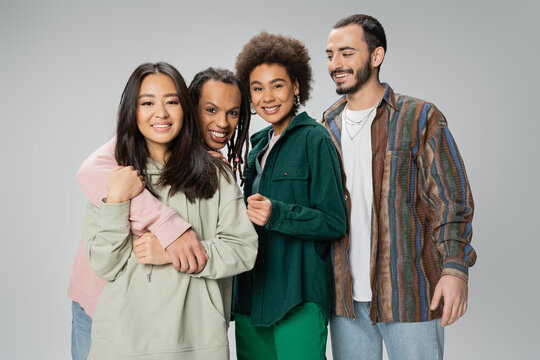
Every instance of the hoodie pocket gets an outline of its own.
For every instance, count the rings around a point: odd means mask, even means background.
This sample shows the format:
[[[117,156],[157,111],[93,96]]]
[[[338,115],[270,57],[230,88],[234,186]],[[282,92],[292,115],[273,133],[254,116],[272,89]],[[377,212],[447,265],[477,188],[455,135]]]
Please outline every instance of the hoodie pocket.
[[[224,345],[228,343],[227,334],[227,322],[225,319],[223,311],[223,300],[217,283],[213,280],[192,278],[190,282],[188,294],[185,305],[184,314],[184,321],[182,334],[185,344],[194,347],[206,347],[220,345]]]

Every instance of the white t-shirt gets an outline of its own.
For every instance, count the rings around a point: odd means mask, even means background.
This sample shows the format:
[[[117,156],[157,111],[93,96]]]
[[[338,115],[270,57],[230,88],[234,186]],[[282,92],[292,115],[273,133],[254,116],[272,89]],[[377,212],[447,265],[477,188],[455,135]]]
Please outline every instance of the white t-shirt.
[[[264,153],[261,158],[260,164],[261,170],[263,170],[266,162],[266,160],[270,152],[279,138],[281,134],[277,135],[274,135],[272,130],[272,134],[267,146],[267,150]]]
[[[350,192],[351,202],[350,239],[349,257],[353,279],[353,297],[355,301],[371,301],[372,295],[370,283],[371,216],[373,192],[372,181],[372,159],[371,136],[371,125],[376,113],[376,106],[365,110],[357,111],[352,111],[345,108],[342,114],[342,127],[341,142],[344,168],[347,178],[346,185]]]

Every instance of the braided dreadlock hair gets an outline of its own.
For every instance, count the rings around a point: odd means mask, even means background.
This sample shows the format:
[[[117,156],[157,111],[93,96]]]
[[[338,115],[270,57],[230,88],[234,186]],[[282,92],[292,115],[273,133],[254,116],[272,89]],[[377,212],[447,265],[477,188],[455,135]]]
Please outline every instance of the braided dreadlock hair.
[[[244,183],[247,160],[247,156],[249,151],[249,127],[251,115],[249,101],[249,97],[234,73],[226,69],[209,67],[208,69],[201,71],[195,75],[189,87],[189,91],[192,104],[196,108],[198,106],[203,86],[208,81],[212,80],[237,86],[241,94],[241,104],[238,125],[227,145],[227,159],[232,165],[234,174],[240,179],[241,185]]]

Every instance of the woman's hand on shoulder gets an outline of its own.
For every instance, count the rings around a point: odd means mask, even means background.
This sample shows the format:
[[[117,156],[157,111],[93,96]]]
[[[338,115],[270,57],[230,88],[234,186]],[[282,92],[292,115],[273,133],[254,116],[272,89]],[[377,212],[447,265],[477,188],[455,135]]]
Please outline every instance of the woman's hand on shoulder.
[[[137,239],[133,243],[133,247],[137,260],[139,264],[145,264],[160,265],[167,264],[172,262],[171,258],[168,252],[164,250],[156,237],[152,233],[148,232],[142,235]]]
[[[145,187],[145,183],[140,173],[131,166],[119,166],[109,174],[107,186],[108,188],[107,203],[119,203],[127,201],[138,195]]]
[[[225,163],[230,166],[229,162],[227,160],[222,154],[221,152],[214,150],[208,150],[208,152],[211,156],[215,158],[220,159]]]

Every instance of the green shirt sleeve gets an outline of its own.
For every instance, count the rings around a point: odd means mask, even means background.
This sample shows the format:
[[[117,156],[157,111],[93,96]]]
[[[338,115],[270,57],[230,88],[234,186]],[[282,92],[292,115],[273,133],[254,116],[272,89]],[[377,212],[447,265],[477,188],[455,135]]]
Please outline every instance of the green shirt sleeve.
[[[332,240],[344,236],[346,229],[346,212],[339,165],[336,150],[330,138],[326,136],[307,143],[308,164],[310,169],[309,190],[309,207],[296,204],[288,204],[281,201],[270,199],[272,206],[272,211],[269,219],[265,227],[270,230],[277,231],[300,239],[311,240]]]

